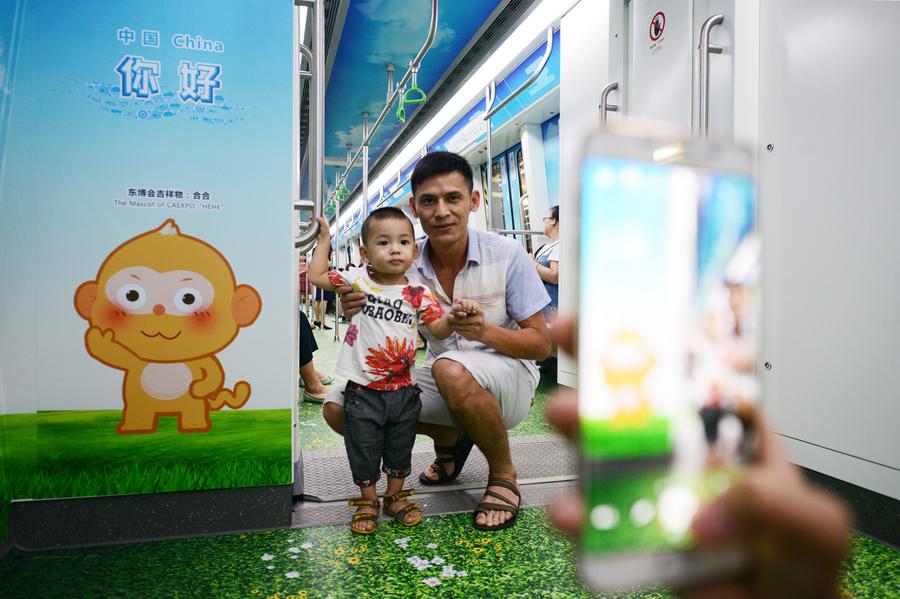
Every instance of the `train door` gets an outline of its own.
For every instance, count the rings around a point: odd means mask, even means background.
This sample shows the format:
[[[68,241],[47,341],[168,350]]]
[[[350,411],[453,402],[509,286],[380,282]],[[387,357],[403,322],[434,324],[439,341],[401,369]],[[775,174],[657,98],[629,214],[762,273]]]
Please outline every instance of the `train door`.
[[[495,228],[500,228],[508,230],[530,230],[531,216],[528,205],[527,186],[524,174],[524,160],[521,143],[516,145],[493,158],[489,209],[494,210]],[[530,253],[532,242],[530,236],[518,235],[514,236]]]
[[[605,104],[620,113],[650,121],[666,123],[697,136],[713,135],[728,138],[734,135],[735,79],[734,75],[735,39],[735,0],[630,0],[622,13],[625,23],[625,40],[613,40],[611,45],[622,44],[617,53],[615,47],[610,55],[620,57],[619,64],[611,64],[611,82],[618,85],[608,93]]]

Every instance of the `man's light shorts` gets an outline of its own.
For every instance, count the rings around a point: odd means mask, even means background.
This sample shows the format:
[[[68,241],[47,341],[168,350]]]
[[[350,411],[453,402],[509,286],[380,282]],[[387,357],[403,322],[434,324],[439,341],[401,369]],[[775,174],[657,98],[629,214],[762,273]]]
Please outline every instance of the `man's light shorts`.
[[[442,353],[436,360],[449,359],[462,364],[479,384],[493,395],[499,403],[508,430],[520,423],[528,414],[532,404],[537,381],[520,360],[496,353],[477,350],[453,350]],[[420,422],[450,426],[457,426],[455,419],[451,416],[431,374],[430,365],[415,369],[415,380],[422,391],[421,397],[422,407]],[[324,402],[343,405],[343,386],[330,390]]]

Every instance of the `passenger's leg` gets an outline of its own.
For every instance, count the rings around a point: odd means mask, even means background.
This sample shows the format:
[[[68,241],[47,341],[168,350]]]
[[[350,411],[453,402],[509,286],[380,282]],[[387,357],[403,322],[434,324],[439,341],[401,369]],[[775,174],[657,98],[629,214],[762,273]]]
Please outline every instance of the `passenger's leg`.
[[[309,393],[317,395],[325,394],[328,391],[322,383],[313,363],[313,354],[318,348],[314,335],[305,314],[302,311],[299,316],[299,371],[304,383],[306,389]]]
[[[321,326],[322,319],[321,312],[322,303],[321,300],[316,299],[313,304],[314,320],[314,326],[317,328]]]
[[[459,422],[463,429],[481,450],[489,464],[489,478],[499,478],[515,482],[517,473],[511,459],[507,431],[500,404],[495,397],[481,386],[463,365],[452,360],[438,358],[431,367],[432,375],[450,412]],[[497,526],[511,518],[511,514],[503,511],[489,511],[476,516],[479,525]],[[518,506],[518,499],[512,491],[503,487],[489,485],[488,489],[501,496],[512,506]],[[497,502],[496,498],[486,495],[484,501]]]
[[[461,432],[455,420],[449,411],[432,376],[430,367],[417,368],[415,372],[416,382],[422,391],[421,397],[422,407],[417,433],[430,437],[433,441],[435,446],[453,446],[459,437]],[[440,477],[432,465],[422,473],[431,480],[436,480]],[[443,465],[448,476],[452,475],[456,469],[453,462],[444,462]],[[448,458],[453,456],[436,450],[436,458]]]
[[[389,476],[385,497],[385,512],[397,519],[402,519],[405,524],[410,525],[418,523],[422,516],[419,506],[405,499],[412,491],[403,492],[405,478],[410,474],[412,449],[415,441],[417,425],[421,409],[421,403],[419,397],[419,389],[415,387],[408,387],[387,393],[386,399],[388,412],[388,418],[384,431],[383,471]]]
[[[343,404],[334,402],[332,398],[335,391],[339,393],[342,390],[332,390],[328,395],[323,406],[323,417],[330,428],[340,435],[343,435],[343,423],[344,413]]]
[[[380,507],[376,492],[375,484],[380,477],[379,468],[384,450],[384,433],[385,419],[384,403],[376,392],[370,392],[364,389],[345,390],[345,395],[349,394],[353,397],[351,410],[344,412],[345,446],[355,484],[361,488],[361,503],[350,502],[358,507],[356,515],[369,514],[377,515]],[[374,530],[375,522],[369,518],[360,519],[354,518],[350,528],[365,534]]]
[[[312,394],[319,395],[327,393],[328,389],[322,384],[321,380],[317,375],[313,362],[310,361],[299,368],[300,375],[304,382],[307,391]]]

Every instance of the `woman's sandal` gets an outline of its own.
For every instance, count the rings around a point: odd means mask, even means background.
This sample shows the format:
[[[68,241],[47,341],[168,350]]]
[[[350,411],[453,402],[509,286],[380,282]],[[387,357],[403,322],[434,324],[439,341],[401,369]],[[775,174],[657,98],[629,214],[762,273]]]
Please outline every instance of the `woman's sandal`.
[[[358,511],[353,515],[350,527],[353,532],[358,534],[365,535],[374,533],[377,527],[377,520],[380,513],[381,503],[376,499],[369,500],[365,499],[355,499],[347,501],[349,506],[366,507],[375,509],[377,513],[361,513]],[[373,526],[371,530],[360,529],[355,526],[358,522],[364,521],[373,521]]]
[[[454,481],[459,475],[470,453],[474,443],[465,433],[461,433],[453,446],[435,445],[434,448],[436,453],[451,454],[447,457],[436,457],[431,467],[434,472],[438,475],[438,479],[430,479],[424,472],[419,475],[420,482],[425,485],[435,485],[446,484]],[[452,474],[448,474],[445,464],[454,463],[454,470]]]
[[[479,503],[473,515],[473,524],[476,529],[484,531],[493,531],[505,529],[510,527],[515,523],[521,503],[521,495],[515,483],[502,479],[489,479],[487,486],[498,486],[503,487],[513,492],[518,499],[518,505],[513,505],[510,499],[492,491],[486,488],[485,494],[498,499],[504,502],[503,504],[491,502],[483,501]],[[477,514],[484,513],[486,517],[488,511],[504,511],[512,514],[512,517],[503,523],[495,526],[483,525],[477,523]]]
[[[419,524],[422,519],[421,510],[417,503],[412,502],[408,502],[407,505],[395,512],[391,511],[389,508],[390,505],[416,493],[412,488],[407,490],[403,490],[394,495],[384,495],[384,513],[401,523],[407,526],[413,526]],[[405,519],[407,515],[415,511],[419,511],[419,517],[409,523]]]

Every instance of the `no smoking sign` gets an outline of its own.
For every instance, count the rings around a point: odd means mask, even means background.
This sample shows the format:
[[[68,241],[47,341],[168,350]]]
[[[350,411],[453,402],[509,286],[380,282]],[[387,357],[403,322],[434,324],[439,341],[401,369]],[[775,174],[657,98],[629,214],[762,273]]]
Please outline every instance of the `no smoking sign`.
[[[661,38],[666,25],[666,18],[664,12],[660,11],[655,14],[650,23],[649,34],[651,41],[656,42]]]

